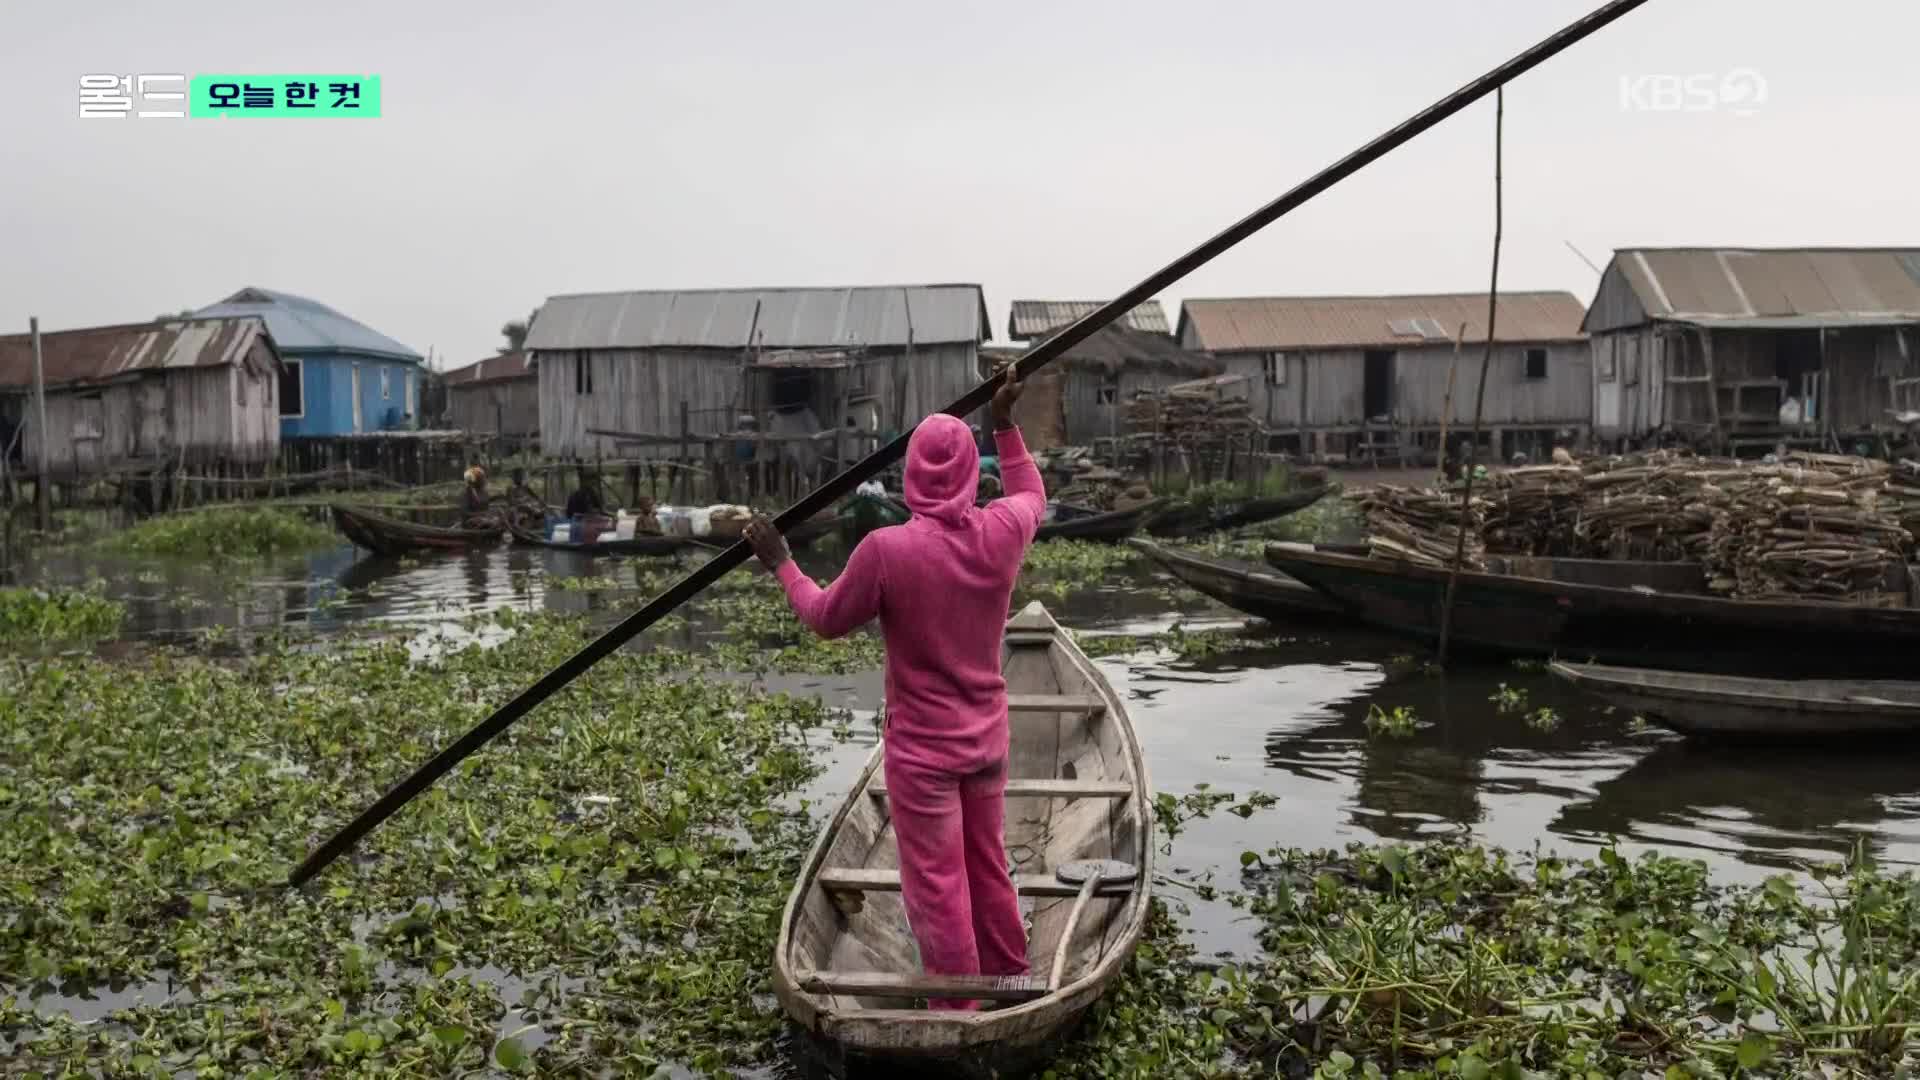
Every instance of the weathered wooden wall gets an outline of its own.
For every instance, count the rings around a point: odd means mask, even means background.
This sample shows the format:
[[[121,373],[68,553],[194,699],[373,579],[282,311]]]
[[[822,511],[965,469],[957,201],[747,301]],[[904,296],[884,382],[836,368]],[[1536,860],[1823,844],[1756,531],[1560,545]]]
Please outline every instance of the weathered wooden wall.
[[[552,456],[605,457],[615,453],[615,439],[587,435],[589,429],[660,435],[678,435],[682,401],[689,409],[690,431],[698,435],[732,432],[737,414],[750,405],[742,385],[743,358],[737,350],[659,350],[542,351],[537,358],[540,429],[543,451]],[[967,392],[977,379],[976,346],[968,342],[916,347],[910,359],[901,351],[870,350],[868,381],[880,431],[901,430]],[[575,371],[584,361],[592,371],[591,392],[580,392]],[[645,456],[671,456],[674,447],[646,448]],[[904,400],[904,422],[896,414],[896,402]]]
[[[529,436],[538,434],[540,418],[540,388],[537,376],[522,377],[446,387],[447,423],[456,429],[479,433]]]
[[[1365,350],[1291,352],[1284,354],[1284,375],[1277,383],[1270,377],[1266,353],[1229,353],[1218,356],[1228,372],[1248,376],[1254,413],[1272,431],[1356,429],[1369,421],[1364,409]],[[1496,347],[1488,374],[1483,423],[1489,426],[1560,427],[1586,428],[1592,415],[1591,351],[1586,341]],[[1395,350],[1391,417],[1402,427],[1438,427],[1444,410],[1449,367],[1455,362],[1451,345]],[[1485,347],[1470,345],[1461,351],[1457,368],[1449,424],[1472,423],[1476,386]],[[1529,347],[1547,350],[1546,377],[1526,377],[1526,354]]]
[[[1068,445],[1088,446],[1098,439],[1128,434],[1126,418],[1127,405],[1139,391],[1155,391],[1193,379],[1195,375],[1127,366],[1110,377],[1102,366],[1090,365],[1071,365],[1063,368],[1060,389],[1064,434]],[[1104,401],[1103,390],[1111,390]]]
[[[1594,435],[1601,439],[1641,439],[1666,421],[1668,390],[1665,380],[1669,370],[1667,355],[1671,334],[1657,334],[1651,325],[1642,325],[1612,332],[1598,333],[1591,338],[1592,360]]]
[[[57,479],[81,478],[133,462],[176,463],[183,458],[188,466],[261,465],[275,458],[279,445],[276,368],[264,345],[254,346],[260,352],[248,363],[211,367],[172,368],[140,373],[139,377],[102,385],[51,389],[46,392],[49,470]],[[39,468],[39,436],[34,429],[37,413],[30,405],[23,410],[22,456],[29,471]]]

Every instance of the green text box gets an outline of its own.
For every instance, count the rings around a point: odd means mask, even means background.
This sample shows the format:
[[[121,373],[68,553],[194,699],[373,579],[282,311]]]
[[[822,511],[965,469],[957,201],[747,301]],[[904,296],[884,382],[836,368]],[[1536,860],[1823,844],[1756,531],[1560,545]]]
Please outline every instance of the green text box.
[[[270,75],[196,75],[191,80],[190,117],[350,117],[373,118],[381,116],[381,78],[377,75],[274,74]]]

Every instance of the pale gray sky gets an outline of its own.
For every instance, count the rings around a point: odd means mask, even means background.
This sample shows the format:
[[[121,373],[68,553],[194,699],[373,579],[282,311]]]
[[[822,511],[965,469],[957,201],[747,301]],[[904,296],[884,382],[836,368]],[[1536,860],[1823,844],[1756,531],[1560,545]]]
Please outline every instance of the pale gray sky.
[[[1010,299],[1109,297],[1245,212],[1586,10],[1599,0],[1429,0],[949,3],[815,0],[800,3],[178,0],[0,0],[0,331],[141,320],[257,285],[309,295],[453,365],[494,352],[498,326],[558,292],[644,288],[967,281],[983,283],[999,337]],[[1617,245],[1920,243],[1920,145],[1912,138],[1920,91],[1910,68],[1920,9],[1915,0],[1656,0],[1508,89],[1505,288],[1565,288],[1588,300],[1596,277],[1565,244],[1601,263]],[[1487,101],[1338,187],[1162,296],[1172,314],[1183,296],[1484,289],[1490,240],[1492,103]],[[383,76],[385,117],[374,121],[78,120],[78,76],[94,72],[372,72]],[[1758,71],[1767,99],[1751,114],[1623,109],[1621,76],[1724,74]]]

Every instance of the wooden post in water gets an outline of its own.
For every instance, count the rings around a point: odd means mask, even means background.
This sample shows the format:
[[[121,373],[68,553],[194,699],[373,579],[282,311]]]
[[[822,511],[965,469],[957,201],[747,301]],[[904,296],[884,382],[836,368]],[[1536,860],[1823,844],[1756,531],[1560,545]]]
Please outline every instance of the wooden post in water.
[[[1457,581],[1463,559],[1470,512],[1476,458],[1482,419],[1487,376],[1495,348],[1499,262],[1503,223],[1502,146],[1504,114],[1504,86],[1495,90],[1496,112],[1495,155],[1494,159],[1495,217],[1491,276],[1488,300],[1488,321],[1483,361],[1479,376],[1468,465],[1462,493],[1462,506],[1457,530],[1456,547],[1444,597],[1438,646],[1438,662],[1444,667],[1447,658]]]
[[[1466,324],[1462,321],[1456,334],[1454,351],[1450,363],[1444,395],[1439,432],[1438,469],[1443,486],[1447,479],[1447,438],[1451,413],[1451,404],[1459,360],[1462,352]]]
[[[680,433],[679,460],[683,465],[678,478],[681,486],[678,501],[684,504],[688,501],[691,481],[690,473],[691,463],[689,441],[690,423],[688,402],[684,400],[680,404]]]
[[[38,529],[43,532],[51,531],[51,507],[49,441],[46,415],[43,358],[37,317],[29,317],[36,414],[35,425],[38,437],[39,463],[35,486]]]

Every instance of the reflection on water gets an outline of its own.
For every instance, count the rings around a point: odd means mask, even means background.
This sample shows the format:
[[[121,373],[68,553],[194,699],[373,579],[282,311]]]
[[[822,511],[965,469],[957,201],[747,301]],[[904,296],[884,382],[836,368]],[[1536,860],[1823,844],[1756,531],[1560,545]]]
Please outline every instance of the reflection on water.
[[[1427,675],[1409,655],[1415,647],[1377,634],[1317,627],[1255,640],[1250,648],[1190,663],[1151,653],[1100,661],[1130,702],[1156,789],[1179,794],[1207,785],[1218,791],[1271,793],[1280,803],[1243,819],[1225,811],[1189,824],[1159,871],[1173,882],[1237,884],[1241,851],[1274,846],[1338,846],[1351,841],[1469,836],[1511,848],[1590,848],[1618,839],[1626,849],[1655,847],[1705,858],[1721,875],[1746,879],[1844,855],[1861,839],[1890,864],[1920,863],[1920,757],[1910,753],[1774,752],[1688,745],[1666,735],[1631,732],[1625,715],[1611,714],[1542,673],[1495,665]],[[294,625],[323,634],[356,625],[387,624],[436,633],[463,616],[504,607],[592,614],[609,622],[643,600],[633,585],[660,561],[593,559],[562,552],[503,547],[403,561],[359,556],[349,548],[234,568],[119,561],[74,553],[43,557],[28,580],[82,583],[98,578],[128,604],[132,632],[164,639],[224,626],[245,635]],[[1043,598],[1065,624],[1084,630],[1145,634],[1180,620],[1190,627],[1239,623],[1239,617],[1139,569],[1112,574],[1103,587]],[[815,806],[834,804],[873,745],[881,679],[873,672],[847,677],[788,677],[768,682],[771,688],[819,695],[858,714],[851,741],[821,740],[828,771],[804,793]],[[1191,925],[1205,948],[1238,951],[1250,945],[1250,930],[1230,907],[1170,883],[1162,893],[1192,909]],[[1364,720],[1374,706],[1412,708],[1422,725],[1410,739],[1369,736]],[[685,647],[725,627],[700,615],[697,602],[687,623],[648,639]],[[558,588],[564,578],[612,578],[626,590],[609,593]],[[1551,731],[1528,725],[1527,712],[1551,708],[1561,720]],[[1504,712],[1491,700],[1503,684],[1525,702]],[[835,572],[830,557],[812,555],[805,569],[822,578]]]

